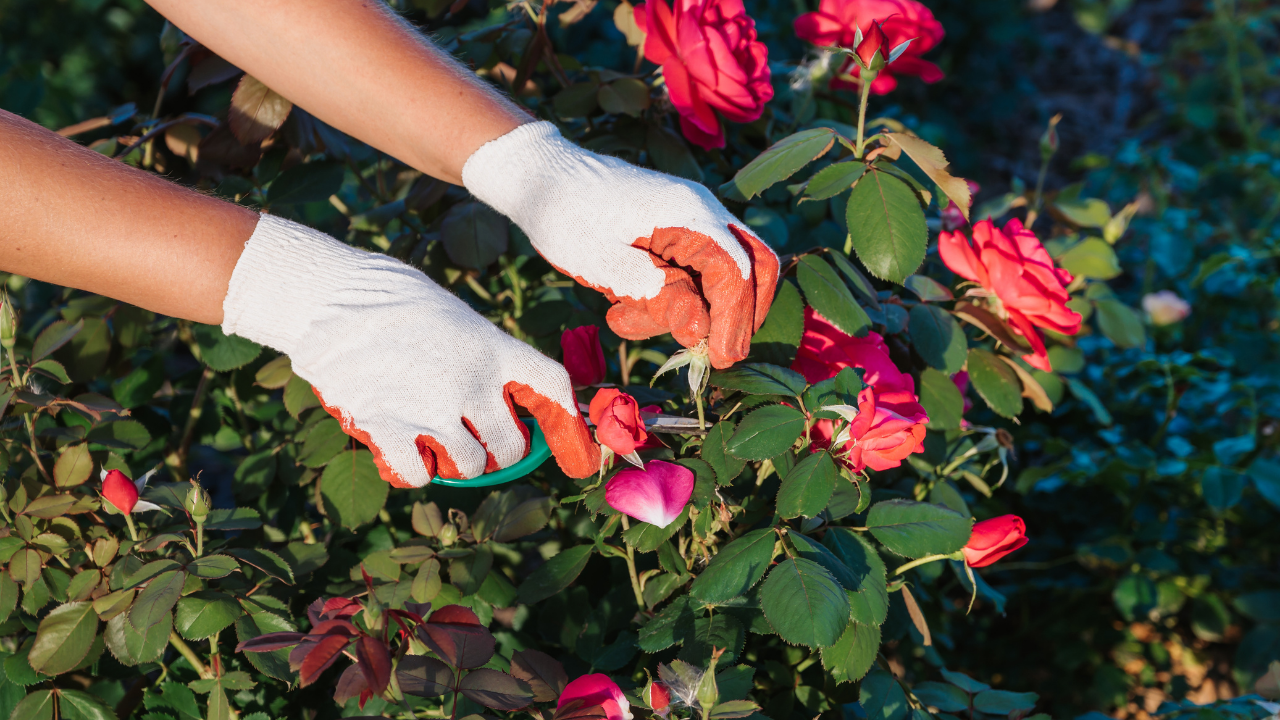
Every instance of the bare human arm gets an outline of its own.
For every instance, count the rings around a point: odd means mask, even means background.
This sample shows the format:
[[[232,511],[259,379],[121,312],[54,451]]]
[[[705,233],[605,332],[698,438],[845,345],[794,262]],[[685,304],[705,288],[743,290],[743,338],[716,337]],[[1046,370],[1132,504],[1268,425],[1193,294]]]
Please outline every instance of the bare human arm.
[[[222,305],[233,269],[258,221],[257,212],[195,192],[96,153],[17,116],[0,110],[0,268],[20,275],[105,295],[166,315],[212,324],[222,322]]]
[[[299,106],[337,128],[430,175],[455,184],[462,184],[462,167],[478,147],[533,119],[401,21],[378,0],[148,0],[149,4],[185,32]]]

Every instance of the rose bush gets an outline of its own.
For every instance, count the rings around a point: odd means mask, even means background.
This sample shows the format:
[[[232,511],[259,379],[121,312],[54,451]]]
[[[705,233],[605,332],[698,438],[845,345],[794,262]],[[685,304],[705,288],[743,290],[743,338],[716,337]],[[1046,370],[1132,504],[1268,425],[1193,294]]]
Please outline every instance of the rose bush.
[[[1104,124],[1076,116],[1020,150],[983,108],[1012,108],[1018,39],[1035,35],[1021,5],[830,3],[807,6],[705,2],[513,7],[423,1],[399,6],[488,78],[526,77],[521,101],[583,145],[706,183],[784,259],[775,303],[744,364],[711,372],[667,337],[627,342],[606,329],[607,303],[540,260],[521,233],[461,193],[348,138],[280,99],[268,139],[238,137],[235,122],[256,85],[138,5],[34,5],[0,13],[7,54],[0,72],[0,102],[125,162],[326,229],[355,245],[415,264],[506,329],[567,364],[603,444],[643,465],[615,460],[603,475],[573,482],[550,464],[503,488],[388,489],[363,445],[347,437],[284,358],[211,327],[164,318],[112,300],[7,275],[0,333],[6,368],[0,391],[0,715],[15,720],[257,720],[353,716],[621,720],[631,717],[914,720],[1078,715],[1264,717],[1268,707],[1225,697],[1277,688],[1276,509],[1280,504],[1274,328],[1274,108],[1264,103],[1267,7],[1219,4],[1175,35],[1155,91],[1159,122],[1115,148],[1082,144]],[[854,48],[858,30],[872,40],[869,121],[859,124],[858,61],[808,46]],[[1045,22],[1113,23],[1097,3],[1058,3]],[[1042,182],[1024,186],[1000,152],[1016,153]],[[1142,302],[1166,289],[1196,309]]]

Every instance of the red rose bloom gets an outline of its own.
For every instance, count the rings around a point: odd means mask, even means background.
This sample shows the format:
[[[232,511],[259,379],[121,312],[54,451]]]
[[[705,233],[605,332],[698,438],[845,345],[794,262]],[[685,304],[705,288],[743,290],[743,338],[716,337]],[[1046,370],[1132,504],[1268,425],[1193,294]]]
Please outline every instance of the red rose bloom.
[[[138,502],[139,496],[139,491],[134,482],[118,470],[111,470],[102,481],[102,496],[124,514],[130,514]]]
[[[955,273],[980,285],[991,297],[996,314],[1008,320],[1013,330],[1027,339],[1034,352],[1021,357],[1031,366],[1048,372],[1052,369],[1042,335],[1037,328],[1043,328],[1067,335],[1073,335],[1080,331],[1082,316],[1065,306],[1070,297],[1065,288],[1073,279],[1071,273],[1056,266],[1036,236],[1016,219],[1009,220],[1001,231],[988,219],[974,224],[972,244],[962,232],[941,232],[939,240],[939,253],[945,264]]]
[[[635,21],[645,33],[644,54],[647,59],[661,65],[671,101],[680,114],[681,131],[689,141],[705,149],[725,147],[725,138],[717,112],[730,121],[742,123],[754,121],[762,115],[764,105],[773,97],[766,46],[757,40],[754,21],[746,14],[741,0],[675,0],[674,10],[663,0],[651,0],[635,7]]]
[[[856,472],[868,467],[878,471],[896,467],[910,454],[921,451],[928,418],[915,392],[913,379],[894,366],[882,337],[873,331],[863,338],[848,336],[810,308],[805,308],[803,339],[791,368],[803,375],[812,384],[834,377],[844,368],[862,368],[865,387],[858,397],[859,414],[850,427],[850,439],[845,447],[849,452],[846,464]],[[818,420],[810,436],[816,449],[830,446],[834,429],[832,420]]]
[[[563,353],[563,364],[569,374],[573,387],[581,387],[595,385],[603,382],[605,375],[605,362],[602,348],[599,341],[599,329],[595,326],[584,326],[563,331],[560,342]]]
[[[1023,546],[1028,542],[1025,532],[1025,523],[1020,517],[1013,515],[1005,515],[976,523],[973,528],[970,540],[962,550],[965,559],[969,566],[976,568],[990,565]]]
[[[636,400],[628,394],[614,388],[605,388],[598,391],[589,406],[589,417],[596,426],[597,440],[619,455],[628,455],[644,444],[648,439]]]
[[[793,24],[798,37],[820,46],[835,46],[854,49],[857,29],[867,33],[874,32],[873,23],[881,23],[885,39],[882,52],[887,58],[888,50],[912,39],[911,44],[899,58],[880,71],[871,85],[871,93],[883,95],[895,90],[898,76],[917,76],[927,83],[934,83],[945,77],[937,65],[920,58],[939,43],[945,34],[944,29],[927,7],[915,0],[821,0],[819,11],[801,14]],[[850,57],[841,67],[840,74],[859,76],[861,69]],[[833,88],[855,89],[857,84],[834,78],[830,83]]]

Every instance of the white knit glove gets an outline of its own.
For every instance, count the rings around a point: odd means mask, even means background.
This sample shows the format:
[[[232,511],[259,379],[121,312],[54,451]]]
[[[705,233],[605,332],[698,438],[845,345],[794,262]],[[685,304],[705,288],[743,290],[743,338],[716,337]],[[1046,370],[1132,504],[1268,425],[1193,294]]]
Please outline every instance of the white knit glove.
[[[562,137],[553,123],[539,122],[523,125],[476,150],[463,167],[463,184],[479,199],[512,219],[529,237],[535,249],[556,268],[604,294],[615,304],[606,316],[611,329],[626,339],[644,339],[670,331],[683,346],[693,347],[706,338],[712,364],[720,369],[746,357],[752,335],[764,320],[777,287],[778,259],[771,249],[742,229],[742,223],[726,210],[704,186],[581,149]]]
[[[269,215],[262,215],[234,270],[224,302],[223,330],[287,353],[297,374],[311,384],[327,410],[342,422],[344,430],[370,447],[383,478],[397,487],[422,487],[434,477],[468,478],[515,463],[528,452],[528,431],[515,415],[512,400],[534,413],[562,469],[571,477],[585,477],[598,471],[599,453],[578,410],[566,370],[534,348],[506,334],[419,271],[389,257],[352,248],[316,230]]]

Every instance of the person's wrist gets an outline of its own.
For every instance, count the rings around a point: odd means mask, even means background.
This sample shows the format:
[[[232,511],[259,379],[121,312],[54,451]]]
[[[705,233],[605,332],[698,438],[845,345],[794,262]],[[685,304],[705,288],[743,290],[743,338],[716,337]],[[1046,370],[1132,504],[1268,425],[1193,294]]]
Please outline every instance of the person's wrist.
[[[521,224],[534,208],[542,207],[541,198],[549,184],[572,176],[574,166],[581,162],[581,156],[586,152],[563,137],[553,123],[541,121],[521,125],[510,132],[486,143],[473,153],[463,166],[462,177],[464,186],[478,199]]]

